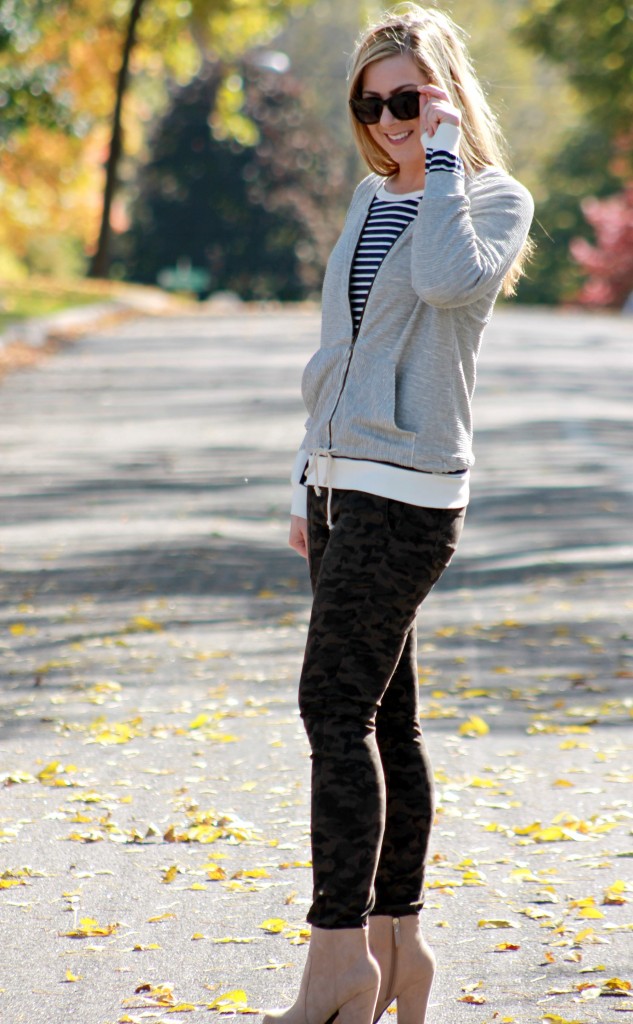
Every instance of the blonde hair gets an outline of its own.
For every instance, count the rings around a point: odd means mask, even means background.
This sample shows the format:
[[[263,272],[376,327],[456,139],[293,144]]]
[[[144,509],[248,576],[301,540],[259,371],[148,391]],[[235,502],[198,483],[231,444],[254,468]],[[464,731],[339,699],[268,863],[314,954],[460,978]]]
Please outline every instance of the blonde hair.
[[[435,9],[425,9],[414,3],[402,3],[386,13],[363,33],[357,44],[350,63],[348,96],[353,99],[362,96],[364,70],[372,63],[392,56],[408,54],[431,83],[447,91],[453,105],[460,110],[462,121],[460,153],[466,173],[472,175],[486,167],[496,167],[506,171],[505,144],[501,130],[476,75],[465,44],[465,33],[446,15]],[[367,127],[351,117],[352,130],[359,152],[372,171],[386,177],[396,174],[399,166],[373,139]],[[529,241],[507,274],[503,288],[505,295],[514,294],[516,284],[523,273],[523,265],[531,250]]]

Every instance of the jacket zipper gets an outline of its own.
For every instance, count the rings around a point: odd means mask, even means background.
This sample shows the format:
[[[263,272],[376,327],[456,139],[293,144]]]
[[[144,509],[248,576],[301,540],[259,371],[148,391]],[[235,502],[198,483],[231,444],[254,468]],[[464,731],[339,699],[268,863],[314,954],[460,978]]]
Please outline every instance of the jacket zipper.
[[[405,233],[412,222],[409,222],[385,255],[375,274],[366,297],[364,306],[358,326],[352,335],[349,350],[348,359],[339,393],[335,404],[328,422],[329,449],[332,450],[332,422],[340,402],[347,379],[355,345],[362,325],[370,295],[379,272],[385,260],[393,247]],[[348,283],[348,297],[351,313],[351,299],[349,293],[351,281],[351,272],[370,213],[371,207],[371,202],[358,237],[350,266],[350,279]]]
[[[357,327],[353,332],[349,348],[348,359],[340,389],[337,399],[328,422],[329,449],[332,450],[332,421],[336,412],[345,387],[356,341],[358,337],[367,306],[368,299],[376,279],[377,271],[366,297],[360,320]],[[370,213],[372,203],[370,203],[363,225],[359,233],[350,265],[350,277],[348,281],[348,300],[350,304],[350,315],[352,315],[350,290],[351,280],[351,269],[354,265],[356,257]]]

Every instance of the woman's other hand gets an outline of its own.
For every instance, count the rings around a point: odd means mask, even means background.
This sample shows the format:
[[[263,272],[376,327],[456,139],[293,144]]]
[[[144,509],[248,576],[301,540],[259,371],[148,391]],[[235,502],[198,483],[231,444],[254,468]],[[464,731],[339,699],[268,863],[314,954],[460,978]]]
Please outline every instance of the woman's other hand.
[[[290,520],[290,524],[289,545],[303,557],[307,559],[308,555],[307,544],[307,519],[295,515],[291,515]]]
[[[420,118],[421,134],[426,133],[431,139],[441,123],[449,123],[457,126],[461,126],[461,113],[452,103],[447,92],[436,86],[429,84],[417,87],[420,94]]]

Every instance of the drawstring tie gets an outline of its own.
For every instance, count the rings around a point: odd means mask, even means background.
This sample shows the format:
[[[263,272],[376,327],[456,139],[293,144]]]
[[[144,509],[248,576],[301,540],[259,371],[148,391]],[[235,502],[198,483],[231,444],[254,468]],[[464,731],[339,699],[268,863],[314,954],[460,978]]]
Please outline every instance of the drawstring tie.
[[[337,449],[316,448],[310,452],[307,469],[307,476],[314,472],[314,491],[319,498],[322,492],[319,477],[319,457],[326,457],[326,466],[325,479],[322,486],[325,487],[328,493],[326,509],[327,525],[330,530],[334,527],[331,516],[332,492],[332,488],[330,482],[330,471],[332,463],[332,453]]]

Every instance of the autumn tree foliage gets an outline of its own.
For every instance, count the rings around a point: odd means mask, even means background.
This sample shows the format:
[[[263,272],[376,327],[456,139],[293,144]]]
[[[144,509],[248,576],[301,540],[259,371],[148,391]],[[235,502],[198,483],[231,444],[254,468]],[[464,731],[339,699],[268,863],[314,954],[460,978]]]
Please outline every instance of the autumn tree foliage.
[[[577,299],[582,305],[621,308],[633,291],[633,185],[629,185],[623,192],[604,199],[587,198],[581,205],[584,216],[595,232],[595,245],[582,238],[573,239],[570,245],[571,254],[587,275],[587,279],[578,293]]]
[[[212,58],[231,75],[231,63],[253,44],[272,38],[290,11],[300,8],[304,0],[282,0],[274,5],[260,0],[84,0],[0,0],[0,103],[3,115],[0,128],[0,190],[4,212],[0,228],[0,272],[78,270],[85,261],[85,252],[95,254],[97,271],[107,273],[107,252],[110,224],[122,220],[116,194],[134,175],[135,163],[143,159],[147,129],[167,103],[169,83],[185,84],[195,78],[205,60]]]

